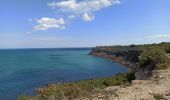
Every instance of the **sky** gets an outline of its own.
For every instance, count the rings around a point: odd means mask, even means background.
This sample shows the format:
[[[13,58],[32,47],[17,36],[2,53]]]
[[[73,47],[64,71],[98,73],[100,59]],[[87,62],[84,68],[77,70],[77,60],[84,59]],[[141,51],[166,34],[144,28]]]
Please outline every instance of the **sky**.
[[[53,48],[76,47],[92,47],[104,45],[117,45],[140,44],[153,43],[166,42],[170,42],[170,0],[1,0],[0,7],[0,49],[9,48]]]

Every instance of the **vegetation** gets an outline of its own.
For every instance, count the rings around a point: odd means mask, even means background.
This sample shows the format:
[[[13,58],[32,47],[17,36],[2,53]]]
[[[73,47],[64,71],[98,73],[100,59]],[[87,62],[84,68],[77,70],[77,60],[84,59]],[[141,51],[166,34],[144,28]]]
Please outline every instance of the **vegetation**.
[[[141,67],[145,67],[149,65],[152,65],[150,66],[160,68],[167,67],[165,66],[168,61],[168,58],[165,51],[159,48],[155,47],[149,47],[144,50],[143,51],[140,56],[139,59],[140,65]]]
[[[129,46],[103,46],[94,48],[91,53],[101,53],[107,55],[111,55],[115,56],[115,59],[121,57],[124,59],[122,60],[133,63],[137,63],[141,64],[138,66],[143,67],[152,64],[154,66],[161,67],[165,66],[168,60],[168,57],[170,57],[170,43],[163,42],[159,44],[152,44],[136,45],[133,44]]]
[[[167,100],[162,94],[154,93],[155,94],[151,94],[153,95],[155,100]]]
[[[38,95],[36,96],[31,97],[27,96],[21,96],[17,99],[22,100],[55,100],[72,99],[92,95],[90,94],[96,93],[101,89],[105,88],[109,86],[119,85],[132,82],[130,81],[134,79],[135,79],[134,72],[129,72],[131,73],[119,74],[113,77],[108,78],[104,78],[88,80],[84,80],[77,82],[66,83],[52,84],[42,88],[39,88],[37,91]],[[125,61],[137,64],[139,68],[148,68],[148,67],[152,70],[155,68],[162,69],[166,68],[170,57],[170,43],[168,43],[162,42],[164,43],[157,44],[139,45],[121,46],[107,46],[97,47],[92,50],[91,54],[100,53],[106,57],[113,57],[110,59],[116,59],[120,57]],[[155,94],[154,97],[159,99],[163,96]]]
[[[37,90],[38,96],[32,97],[25,96],[21,96],[17,99],[20,100],[58,100],[69,99],[73,99],[86,96],[90,96],[92,93],[96,93],[98,90],[103,89],[109,86],[119,85],[131,82],[135,77],[133,72],[125,74],[119,74],[113,77],[107,78],[102,78],[89,80],[85,80],[77,82],[68,83],[52,84],[47,86],[43,88],[40,88]]]

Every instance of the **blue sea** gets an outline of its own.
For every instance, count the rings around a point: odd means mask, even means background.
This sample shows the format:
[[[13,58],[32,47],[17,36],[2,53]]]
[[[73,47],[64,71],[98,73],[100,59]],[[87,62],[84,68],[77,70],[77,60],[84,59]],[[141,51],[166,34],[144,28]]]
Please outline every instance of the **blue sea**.
[[[45,86],[46,84],[64,82],[76,81],[80,80],[97,78],[104,77],[109,77],[121,72],[126,72],[127,68],[124,67],[119,64],[115,63],[110,60],[89,55],[87,54],[91,51],[90,50],[89,48],[70,48],[66,49],[18,49],[0,50],[0,100],[17,100],[18,95],[23,95],[25,94],[30,95],[34,95],[36,94],[35,89],[39,87]]]

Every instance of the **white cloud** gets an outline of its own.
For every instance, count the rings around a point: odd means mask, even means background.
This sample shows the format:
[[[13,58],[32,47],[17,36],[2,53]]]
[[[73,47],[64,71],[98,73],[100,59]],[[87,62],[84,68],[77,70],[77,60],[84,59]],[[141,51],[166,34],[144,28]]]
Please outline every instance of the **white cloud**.
[[[103,8],[106,8],[116,4],[120,4],[120,0],[80,0],[82,1],[76,0],[69,0],[65,1],[61,1],[49,3],[47,4],[54,9],[58,10],[62,13],[66,13],[71,15],[68,16],[73,15],[77,17],[83,17],[81,18],[85,21],[90,21],[94,20],[95,16],[94,17],[94,12],[99,11]]]
[[[77,16],[73,15],[69,15],[68,17],[69,19],[73,19]]]
[[[95,16],[91,15],[87,14],[89,13],[84,13],[82,16],[84,21],[91,21],[95,19]]]
[[[57,19],[55,18],[42,17],[44,18],[42,18],[37,20],[38,25],[34,26],[34,30],[46,30],[54,28],[59,29],[64,29],[66,28],[65,25],[72,20],[76,18],[81,18],[85,21],[93,21],[95,18],[95,12],[99,11],[104,8],[105,8],[118,4],[120,4],[120,0],[60,0],[61,1],[57,0],[54,2],[48,3],[48,6],[56,10],[58,15],[62,18]],[[29,21],[32,21],[32,19],[29,19]]]
[[[78,0],[66,0],[68,1],[53,2],[48,4],[49,6],[55,8],[59,8],[63,11],[65,11],[78,14],[90,12],[97,11],[103,8],[105,8],[111,6],[115,4],[120,4],[120,1],[118,0],[83,0],[78,2]]]
[[[159,34],[161,35],[156,35],[148,36],[148,38],[153,39],[170,39],[170,34]]]
[[[53,28],[59,29],[63,29],[65,24],[65,22],[63,18],[56,19],[54,18],[43,17],[43,18],[37,20],[38,25],[34,26],[34,30],[47,30]]]

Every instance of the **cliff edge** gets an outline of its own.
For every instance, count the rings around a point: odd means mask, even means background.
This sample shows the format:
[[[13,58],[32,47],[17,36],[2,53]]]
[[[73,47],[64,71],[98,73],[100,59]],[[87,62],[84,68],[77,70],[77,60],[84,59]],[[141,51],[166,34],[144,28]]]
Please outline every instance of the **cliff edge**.
[[[127,86],[124,85],[120,86],[115,86],[109,87],[105,89],[100,93],[95,95],[90,99],[97,100],[170,100],[170,67],[166,68],[168,69],[156,70],[154,70],[154,75],[152,76],[146,80],[133,80],[131,85]],[[89,100],[89,98],[85,98],[88,100]]]

